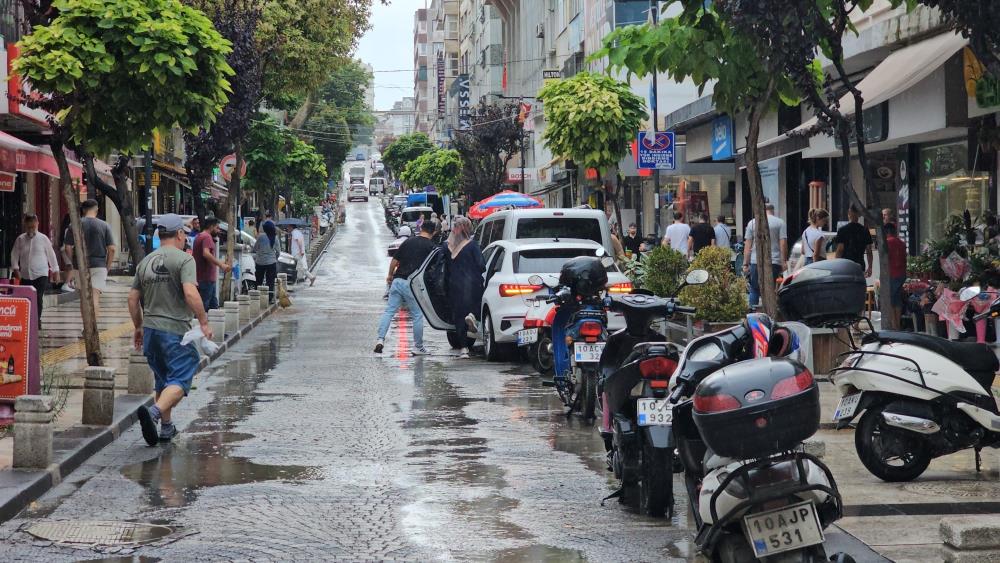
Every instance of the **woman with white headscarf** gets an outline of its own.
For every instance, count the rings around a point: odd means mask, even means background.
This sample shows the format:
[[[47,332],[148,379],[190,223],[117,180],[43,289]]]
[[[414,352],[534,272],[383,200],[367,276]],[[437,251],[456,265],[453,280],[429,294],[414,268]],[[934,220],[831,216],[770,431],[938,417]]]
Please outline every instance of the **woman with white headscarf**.
[[[483,275],[486,266],[482,252],[477,243],[472,238],[472,223],[467,217],[459,216],[454,219],[446,245],[448,258],[447,283],[453,323],[456,330],[456,342],[465,343],[467,339],[466,317],[470,314],[478,319],[483,291]],[[460,349],[459,358],[469,358],[469,349],[464,346]]]

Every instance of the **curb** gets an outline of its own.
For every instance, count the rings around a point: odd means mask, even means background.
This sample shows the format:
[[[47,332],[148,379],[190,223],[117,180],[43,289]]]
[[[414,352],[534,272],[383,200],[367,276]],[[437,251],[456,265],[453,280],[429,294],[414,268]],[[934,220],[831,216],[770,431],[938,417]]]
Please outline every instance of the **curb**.
[[[0,524],[11,519],[55,486],[95,454],[114,441],[137,421],[136,411],[140,405],[153,405],[152,396],[126,394],[115,397],[115,418],[110,426],[90,426],[78,425],[53,433],[53,463],[46,469],[0,469]],[[273,313],[279,307],[276,303],[271,305],[256,318],[228,338],[212,356],[201,358],[197,374],[203,370]]]

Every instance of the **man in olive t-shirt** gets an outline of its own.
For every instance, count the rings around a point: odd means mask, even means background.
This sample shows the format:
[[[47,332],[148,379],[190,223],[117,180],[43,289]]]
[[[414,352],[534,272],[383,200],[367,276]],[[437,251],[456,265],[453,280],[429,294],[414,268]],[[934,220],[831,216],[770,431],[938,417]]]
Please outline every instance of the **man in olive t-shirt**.
[[[140,406],[137,412],[143,436],[148,445],[153,446],[159,441],[168,442],[178,433],[171,421],[171,411],[188,393],[200,360],[198,351],[192,344],[182,345],[181,341],[185,333],[191,329],[191,320],[196,317],[205,336],[210,339],[212,334],[197,286],[194,258],[183,251],[186,241],[182,218],[174,213],[161,216],[159,223],[160,248],[148,255],[139,263],[128,298],[129,311],[135,327],[133,339],[136,348],[143,350],[155,379],[156,404],[151,407]],[[162,422],[158,433],[156,422]]]

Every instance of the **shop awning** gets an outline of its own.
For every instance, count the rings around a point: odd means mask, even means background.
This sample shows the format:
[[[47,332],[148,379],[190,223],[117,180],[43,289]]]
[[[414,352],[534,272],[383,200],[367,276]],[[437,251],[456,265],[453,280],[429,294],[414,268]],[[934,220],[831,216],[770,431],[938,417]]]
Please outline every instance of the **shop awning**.
[[[956,33],[951,32],[941,34],[915,44],[893,52],[870,72],[857,86],[862,94],[865,108],[874,107],[912,88],[939,68],[957,52],[968,44],[969,40]],[[767,140],[757,144],[761,148],[780,143],[793,138],[798,138],[819,122],[814,116],[790,132]],[[848,115],[855,113],[854,97],[849,93],[840,98],[840,107],[842,112]],[[797,146],[795,152],[806,148]]]

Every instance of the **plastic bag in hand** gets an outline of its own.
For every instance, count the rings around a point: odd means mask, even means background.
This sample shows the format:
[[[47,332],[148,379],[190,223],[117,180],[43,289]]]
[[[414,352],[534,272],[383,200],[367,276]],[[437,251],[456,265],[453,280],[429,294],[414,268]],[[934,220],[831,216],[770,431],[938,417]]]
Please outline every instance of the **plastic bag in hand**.
[[[218,351],[219,345],[205,336],[200,326],[195,326],[183,335],[181,345],[193,344],[203,356],[211,356]]]

